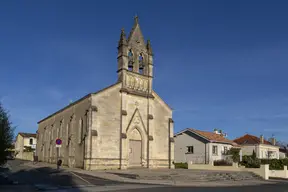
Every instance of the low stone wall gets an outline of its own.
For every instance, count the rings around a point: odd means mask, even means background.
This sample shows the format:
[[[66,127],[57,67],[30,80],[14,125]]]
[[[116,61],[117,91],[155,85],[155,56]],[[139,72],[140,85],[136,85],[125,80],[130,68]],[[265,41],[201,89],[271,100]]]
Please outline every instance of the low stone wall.
[[[217,170],[222,171],[220,170],[227,171],[241,171],[238,166],[239,165],[235,163],[234,162],[232,166],[215,166],[212,164],[196,164],[188,163],[188,169],[203,170]]]
[[[280,178],[288,179],[288,175],[287,166],[286,167],[285,165],[283,170],[269,170],[269,165],[261,165],[261,167],[259,168],[252,168],[238,167],[238,165],[234,163],[233,166],[215,166],[212,164],[196,164],[188,163],[188,169],[201,170],[205,170],[224,171],[246,171],[254,173],[258,175],[264,179],[268,181],[269,177]]]
[[[285,165],[283,170],[269,170],[269,177],[280,178],[284,178],[288,179],[288,175],[287,166],[286,167]]]
[[[34,160],[34,156],[32,155],[35,153],[31,152],[23,152],[22,155],[21,159],[23,160],[27,160],[32,161]]]

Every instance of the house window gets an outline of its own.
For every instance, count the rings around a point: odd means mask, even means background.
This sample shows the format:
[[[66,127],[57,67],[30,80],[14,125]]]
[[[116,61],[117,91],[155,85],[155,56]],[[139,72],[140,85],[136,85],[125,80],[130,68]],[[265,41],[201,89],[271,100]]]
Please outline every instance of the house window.
[[[188,146],[187,149],[187,153],[194,153],[194,147],[192,146]]]
[[[218,147],[214,145],[212,147],[212,151],[213,155],[217,155],[218,153]]]
[[[29,141],[29,144],[32,145],[33,145],[33,141],[32,137]]]
[[[224,154],[227,154],[228,150],[227,146],[225,146],[224,149]]]

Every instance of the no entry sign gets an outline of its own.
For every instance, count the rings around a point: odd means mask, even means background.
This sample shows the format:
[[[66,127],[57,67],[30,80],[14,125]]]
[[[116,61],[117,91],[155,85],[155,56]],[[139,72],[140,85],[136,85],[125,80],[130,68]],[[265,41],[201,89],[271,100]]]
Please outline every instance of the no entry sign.
[[[61,145],[62,144],[62,140],[58,138],[56,140],[56,145]]]

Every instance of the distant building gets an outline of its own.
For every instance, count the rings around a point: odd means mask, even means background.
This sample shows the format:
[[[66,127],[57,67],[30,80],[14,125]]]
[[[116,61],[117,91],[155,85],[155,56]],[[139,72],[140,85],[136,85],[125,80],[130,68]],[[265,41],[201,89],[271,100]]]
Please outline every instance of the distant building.
[[[37,141],[36,134],[32,133],[25,133],[21,132],[16,136],[15,147],[15,152],[16,158],[20,159],[24,159],[23,154],[24,150],[27,149],[31,148],[31,149],[35,150],[36,148]]]
[[[175,154],[174,158],[176,163],[185,163],[187,162],[195,164],[208,164],[213,162],[216,160],[220,160],[225,159],[226,153],[229,149],[233,147],[237,147],[237,144],[230,140],[224,137],[224,135],[216,130],[213,132],[207,132],[193,129],[189,128],[175,134],[174,137],[175,144],[174,145]]]
[[[252,155],[254,150],[255,153],[257,158],[262,159],[279,159],[279,149],[280,147],[276,145],[276,140],[274,137],[272,143],[264,139],[263,135],[262,135],[259,137],[252,135],[247,134],[234,140],[234,142],[240,145],[241,145],[242,151],[242,155]]]

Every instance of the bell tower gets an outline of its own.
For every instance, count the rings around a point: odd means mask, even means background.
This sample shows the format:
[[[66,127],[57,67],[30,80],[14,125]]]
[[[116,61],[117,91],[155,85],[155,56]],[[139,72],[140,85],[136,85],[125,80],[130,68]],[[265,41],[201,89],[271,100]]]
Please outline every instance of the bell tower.
[[[118,64],[118,82],[122,82],[122,91],[130,93],[134,93],[138,95],[149,96],[152,92],[153,68],[153,54],[151,44],[149,40],[145,43],[143,35],[141,31],[137,15],[134,19],[134,25],[127,40],[125,33],[123,28],[121,31],[120,39],[118,43],[118,58],[117,56]]]

